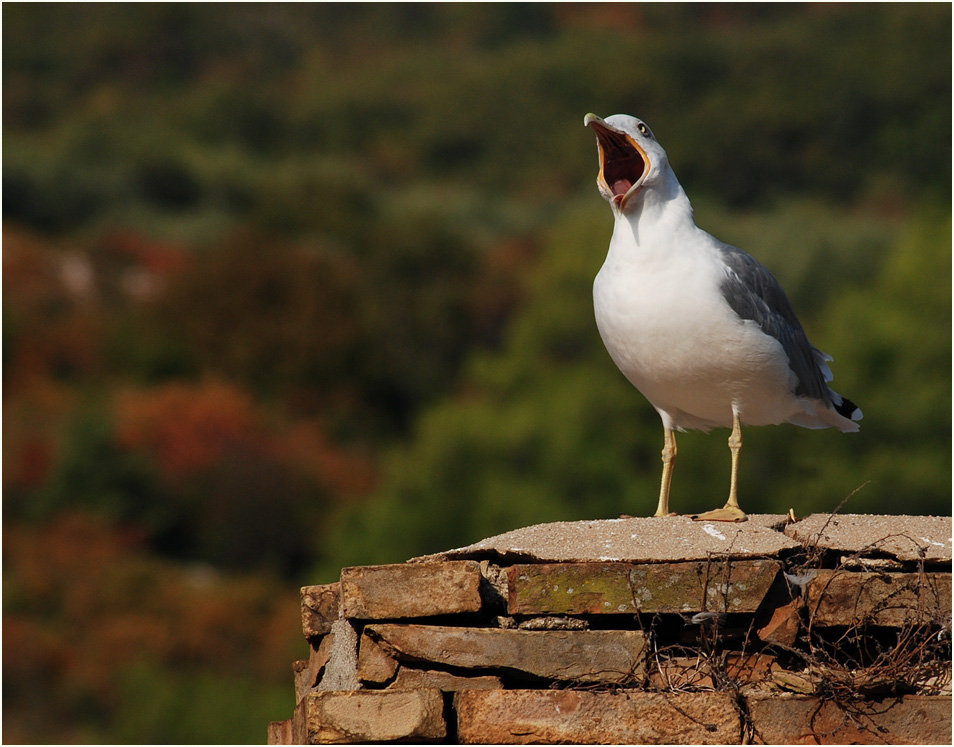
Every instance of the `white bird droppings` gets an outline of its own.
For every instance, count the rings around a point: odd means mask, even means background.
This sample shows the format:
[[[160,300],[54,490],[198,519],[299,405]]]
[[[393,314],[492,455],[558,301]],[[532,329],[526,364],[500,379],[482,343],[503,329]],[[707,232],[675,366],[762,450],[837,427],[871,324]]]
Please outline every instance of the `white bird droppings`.
[[[726,540],[726,536],[719,531],[713,524],[707,523],[703,525],[703,529],[707,534],[721,540]]]

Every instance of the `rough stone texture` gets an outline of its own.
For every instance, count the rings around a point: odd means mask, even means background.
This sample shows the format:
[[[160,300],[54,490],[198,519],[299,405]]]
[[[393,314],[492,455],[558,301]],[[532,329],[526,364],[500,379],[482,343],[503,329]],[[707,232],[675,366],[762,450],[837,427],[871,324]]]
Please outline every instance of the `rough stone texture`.
[[[815,683],[813,680],[813,673],[810,671],[799,673],[786,670],[780,670],[772,673],[773,681],[775,685],[784,690],[797,693],[810,694],[815,692]]]
[[[913,622],[933,622],[950,624],[952,597],[951,573],[867,573],[848,571],[821,570],[816,573],[807,586],[807,600],[809,616],[813,625],[855,625],[864,621],[887,626],[900,626]]]
[[[483,669],[496,668],[509,672],[521,672],[541,677],[568,681],[621,683],[643,675],[645,639],[640,631],[527,631],[419,625],[375,624],[365,629],[399,660],[430,662],[467,669]]]
[[[782,550],[799,547],[798,543],[769,527],[784,522],[785,517],[765,516],[750,517],[749,521],[737,523],[694,521],[684,516],[658,517],[547,523],[519,529],[486,539],[469,546],[415,559],[413,563],[444,559],[497,557],[514,561],[561,562],[666,562],[686,560],[705,560],[713,556],[738,558],[753,557],[772,557]]]
[[[479,564],[472,561],[453,561],[423,564],[401,564],[344,568],[341,575],[344,614],[347,618],[362,620],[397,619],[479,611],[481,607],[480,586],[481,576]]]
[[[351,623],[345,618],[336,621],[332,627],[327,661],[323,675],[316,688],[323,691],[356,690],[361,686],[357,675],[358,641],[357,633]]]
[[[822,549],[854,553],[886,553],[898,559],[911,561],[920,559],[922,549],[926,560],[951,562],[952,556],[952,517],[857,515],[842,515],[816,514],[785,528],[785,534],[805,545],[814,545]]]
[[[543,616],[539,617],[533,617],[507,627],[515,627],[525,630],[585,630],[589,629],[589,621],[584,619],[574,617],[552,616]],[[514,618],[505,618],[512,621]]]
[[[801,611],[805,605],[801,599],[793,599],[782,605],[771,609],[766,621],[756,621],[760,623],[756,630],[756,634],[763,643],[780,645],[790,647],[795,643],[801,624]]]
[[[295,717],[295,742],[301,744],[366,743],[400,740],[421,742],[440,740],[446,736],[446,725],[443,715],[443,701],[439,689],[424,690],[331,692],[318,692],[310,694],[297,706]]]
[[[267,728],[267,745],[289,745],[294,744],[293,723],[292,718],[287,720],[270,722]]]
[[[461,743],[494,744],[568,743],[575,744],[738,744],[741,734],[740,716],[728,696],[721,693],[693,693],[665,694],[642,692],[597,692],[573,690],[534,690],[484,691],[470,690],[455,695],[458,718],[458,738]]]
[[[952,682],[952,671],[951,662],[949,661],[944,665],[938,667],[939,673],[922,680],[922,690],[921,694],[928,695],[940,695],[951,697],[954,686]]]
[[[300,701],[304,694],[316,684],[317,675],[314,680],[310,680],[308,670],[310,659],[308,660],[298,660],[293,662],[294,680],[296,695],[296,702]]]
[[[767,694],[750,696],[747,700],[755,735],[755,744],[951,744],[951,698],[939,696],[914,696],[864,703],[853,703],[847,712],[832,701],[823,701],[811,696]]]
[[[724,612],[751,612],[757,609],[781,567],[777,561],[767,560],[692,562],[635,565],[616,563],[585,563],[517,565],[509,568],[508,614],[623,614],[665,612],[697,612],[706,610]]]
[[[307,586],[301,588],[301,609],[303,634],[308,639],[325,635],[330,632],[332,624],[340,617],[341,587],[339,583],[321,585]]]
[[[390,680],[398,670],[398,662],[383,651],[376,641],[365,632],[360,639],[357,669],[358,678],[363,682],[384,683]]]
[[[699,657],[677,657],[661,661],[656,669],[650,672],[649,679],[651,685],[662,689],[704,688],[716,688],[727,680],[743,685],[770,679],[777,666],[775,657],[767,654],[752,654],[746,655],[734,653],[726,655],[724,664],[720,665],[717,660],[709,660]]]
[[[455,692],[467,689],[501,689],[503,685],[500,677],[491,675],[465,676],[460,676],[444,671],[414,669],[405,666],[401,666],[396,677],[387,689],[410,689],[435,688],[445,692]]]
[[[293,667],[295,674],[295,682],[297,701],[299,701],[316,686],[320,676],[329,659],[335,637],[331,634],[322,637],[318,647],[311,646],[308,660],[294,662]]]

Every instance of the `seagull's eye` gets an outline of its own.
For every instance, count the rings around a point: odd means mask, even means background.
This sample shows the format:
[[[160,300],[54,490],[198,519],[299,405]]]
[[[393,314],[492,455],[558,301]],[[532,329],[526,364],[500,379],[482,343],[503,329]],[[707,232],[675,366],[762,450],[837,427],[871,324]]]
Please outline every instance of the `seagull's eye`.
[[[645,124],[640,122],[637,126],[638,131],[645,136],[651,137],[649,129]]]

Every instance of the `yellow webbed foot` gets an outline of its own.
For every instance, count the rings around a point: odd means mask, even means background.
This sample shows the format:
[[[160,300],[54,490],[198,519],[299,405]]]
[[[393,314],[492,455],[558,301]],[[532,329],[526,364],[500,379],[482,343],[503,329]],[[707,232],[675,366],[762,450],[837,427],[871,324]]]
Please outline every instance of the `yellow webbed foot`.
[[[747,516],[740,508],[728,505],[722,508],[713,510],[700,514],[690,516],[691,520],[700,521],[742,522],[747,520]]]

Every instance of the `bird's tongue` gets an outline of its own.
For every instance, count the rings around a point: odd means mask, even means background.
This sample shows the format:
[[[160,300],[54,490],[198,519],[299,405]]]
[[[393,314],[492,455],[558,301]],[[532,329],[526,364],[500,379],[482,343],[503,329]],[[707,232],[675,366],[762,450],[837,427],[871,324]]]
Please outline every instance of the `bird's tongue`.
[[[613,194],[620,198],[625,195],[634,184],[628,179],[620,179],[613,182],[612,187]]]
[[[631,181],[627,179],[618,179],[612,183],[612,189],[614,196],[613,201],[617,206],[621,206],[625,196],[633,185]]]

